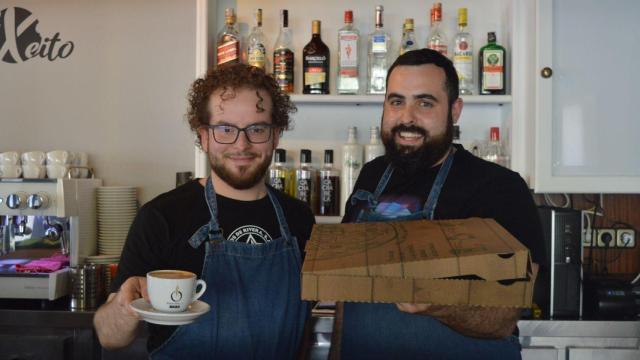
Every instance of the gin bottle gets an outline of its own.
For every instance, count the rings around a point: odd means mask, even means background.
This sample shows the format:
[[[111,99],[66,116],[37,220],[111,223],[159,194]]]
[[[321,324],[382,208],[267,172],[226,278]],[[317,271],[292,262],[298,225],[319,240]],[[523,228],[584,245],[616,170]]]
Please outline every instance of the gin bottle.
[[[380,135],[380,131],[378,126],[372,126],[370,129],[370,139],[369,143],[365,145],[364,150],[364,162],[366,163],[376,158],[385,154],[385,150],[384,146],[381,141]]]
[[[375,31],[370,34],[368,42],[368,79],[369,77],[368,90],[368,94],[384,94],[386,90],[386,78],[388,67],[388,59],[390,47],[390,37],[383,27],[383,5],[376,6],[375,27]]]
[[[336,85],[338,94],[357,94],[359,90],[359,79],[358,64],[359,58],[358,54],[359,44],[359,31],[353,27],[353,14],[352,10],[345,10],[344,17],[345,26],[338,31],[338,44],[339,48],[338,57],[338,67]]]
[[[400,48],[399,54],[401,55],[408,51],[414,50],[418,49],[417,44],[415,37],[414,28],[414,18],[408,18],[404,20],[403,29],[403,33]]]
[[[279,148],[275,150],[274,160],[274,164],[270,167],[269,172],[268,183],[274,188],[281,191],[285,192],[288,186],[288,170],[286,166],[286,150]]]
[[[459,30],[455,37],[454,44],[453,62],[457,72],[459,80],[459,91],[460,95],[472,95],[473,81],[473,41],[470,33],[468,33],[466,29],[467,23],[467,8],[460,8],[458,11],[458,22]]]
[[[315,212],[316,208],[315,203],[316,186],[315,181],[316,177],[315,172],[311,164],[311,150],[305,149],[300,150],[300,165],[296,172],[296,188],[295,197],[300,200],[308,204],[311,209]]]
[[[442,16],[442,7],[441,3],[435,3],[432,10],[431,17],[432,25],[430,34],[428,35],[427,46],[425,47],[439,52],[445,56],[448,56],[448,42],[447,37],[445,33],[441,24]]]
[[[340,175],[338,170],[334,168],[333,157],[333,150],[327,149],[324,154],[324,164],[319,172],[318,189],[318,208],[317,215],[336,216],[340,215]]]
[[[348,127],[348,137],[347,142],[343,145],[342,152],[343,157],[342,160],[341,197],[343,205],[342,212],[344,214],[344,205],[353,190],[356,180],[363,165],[363,154],[364,150],[362,145],[358,144],[357,139],[357,127]]]
[[[264,35],[262,29],[262,9],[257,9],[255,13],[255,24],[248,38],[247,53],[247,64],[266,70],[266,51]]]
[[[509,158],[504,150],[503,146],[500,140],[500,136],[499,127],[490,127],[490,139],[488,143],[484,152],[483,158],[488,161],[493,162],[504,167],[509,167]]]
[[[236,25],[236,18],[233,8],[225,8],[225,27],[219,34],[217,40],[217,65],[219,66],[230,63],[238,63],[240,60],[240,35]]]

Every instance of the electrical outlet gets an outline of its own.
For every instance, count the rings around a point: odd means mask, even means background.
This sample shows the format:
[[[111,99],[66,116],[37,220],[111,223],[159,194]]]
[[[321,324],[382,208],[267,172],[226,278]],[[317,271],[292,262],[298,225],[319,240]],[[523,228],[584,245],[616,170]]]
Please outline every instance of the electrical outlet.
[[[583,230],[583,238],[582,236],[583,242],[583,247],[588,248],[592,246],[591,239],[592,241],[592,231],[590,230],[585,230],[587,229]]]
[[[631,248],[635,247],[635,230],[627,228],[621,229],[616,229],[616,246],[622,248]]]
[[[614,229],[606,228],[601,228],[596,230],[596,240],[595,245],[598,247],[603,248],[607,247],[611,248],[616,246],[616,232]]]

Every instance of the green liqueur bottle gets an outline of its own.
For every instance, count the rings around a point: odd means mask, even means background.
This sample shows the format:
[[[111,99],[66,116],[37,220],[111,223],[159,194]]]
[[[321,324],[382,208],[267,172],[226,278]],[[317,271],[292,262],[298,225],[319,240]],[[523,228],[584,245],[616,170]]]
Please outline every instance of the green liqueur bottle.
[[[488,32],[488,43],[480,49],[479,56],[479,86],[480,94],[485,95],[502,95],[506,94],[506,51],[504,47],[496,43],[496,37],[495,32]]]

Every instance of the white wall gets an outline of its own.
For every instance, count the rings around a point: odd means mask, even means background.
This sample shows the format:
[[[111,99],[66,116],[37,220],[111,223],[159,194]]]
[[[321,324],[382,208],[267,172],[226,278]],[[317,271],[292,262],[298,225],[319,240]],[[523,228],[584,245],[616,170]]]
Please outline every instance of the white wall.
[[[186,95],[190,84],[196,76],[196,1],[148,0],[111,0],[107,1],[69,0],[48,1],[44,0],[18,1],[2,1],[1,10],[18,6],[29,10],[38,21],[37,30],[43,39],[59,32],[62,40],[58,46],[67,41],[74,42],[74,50],[67,58],[51,61],[38,57],[13,64],[0,61],[0,152],[12,150],[21,151],[63,149],[88,152],[91,164],[106,185],[134,185],[140,187],[140,199],[145,202],[157,195],[174,187],[176,171],[193,171],[194,157],[193,138],[184,119],[187,106]]]

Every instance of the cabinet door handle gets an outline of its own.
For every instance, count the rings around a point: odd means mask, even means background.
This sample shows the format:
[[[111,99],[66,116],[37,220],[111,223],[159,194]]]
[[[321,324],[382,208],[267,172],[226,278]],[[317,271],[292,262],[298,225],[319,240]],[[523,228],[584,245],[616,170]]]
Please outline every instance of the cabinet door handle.
[[[546,79],[547,78],[551,78],[553,74],[553,70],[549,67],[546,67],[541,70],[541,76]]]

